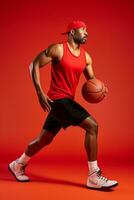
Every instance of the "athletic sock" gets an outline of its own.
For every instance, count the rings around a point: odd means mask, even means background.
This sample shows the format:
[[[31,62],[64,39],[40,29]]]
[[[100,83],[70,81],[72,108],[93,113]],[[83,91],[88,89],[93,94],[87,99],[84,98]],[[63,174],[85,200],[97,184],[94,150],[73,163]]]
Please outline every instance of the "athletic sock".
[[[93,161],[88,161],[89,174],[90,174],[94,172],[99,170],[100,168],[98,166],[97,160]]]
[[[17,159],[17,163],[20,163],[26,165],[31,158],[32,157],[27,156],[24,152],[20,157],[20,158]]]

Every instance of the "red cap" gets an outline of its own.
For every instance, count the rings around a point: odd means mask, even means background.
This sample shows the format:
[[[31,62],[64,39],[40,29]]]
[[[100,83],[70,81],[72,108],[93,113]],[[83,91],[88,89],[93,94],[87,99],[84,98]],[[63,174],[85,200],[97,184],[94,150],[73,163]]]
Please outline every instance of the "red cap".
[[[73,21],[68,24],[66,32],[62,33],[63,34],[68,34],[66,33],[70,32],[70,30],[75,29],[82,28],[80,27],[86,28],[86,24],[82,21]]]

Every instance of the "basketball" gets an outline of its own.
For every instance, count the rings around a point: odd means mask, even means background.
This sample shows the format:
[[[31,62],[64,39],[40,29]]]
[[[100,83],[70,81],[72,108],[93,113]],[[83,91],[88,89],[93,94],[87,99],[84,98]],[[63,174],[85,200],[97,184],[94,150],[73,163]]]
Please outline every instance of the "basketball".
[[[107,91],[105,86],[103,82],[98,79],[94,78],[92,79],[90,79],[83,84],[82,89],[82,95],[85,100],[90,103],[97,103],[103,100],[106,95]]]

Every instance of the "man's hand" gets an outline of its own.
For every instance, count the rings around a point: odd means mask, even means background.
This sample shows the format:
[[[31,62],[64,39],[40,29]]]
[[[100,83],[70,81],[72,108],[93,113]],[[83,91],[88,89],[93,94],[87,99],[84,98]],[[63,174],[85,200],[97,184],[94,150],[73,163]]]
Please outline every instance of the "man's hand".
[[[54,101],[50,99],[47,95],[42,92],[38,94],[38,98],[41,106],[46,113],[46,111],[49,112],[51,111],[51,107],[49,103],[50,102],[54,103],[52,102]]]
[[[108,89],[106,85],[103,86],[105,86],[105,90],[104,95],[106,96],[108,92]]]

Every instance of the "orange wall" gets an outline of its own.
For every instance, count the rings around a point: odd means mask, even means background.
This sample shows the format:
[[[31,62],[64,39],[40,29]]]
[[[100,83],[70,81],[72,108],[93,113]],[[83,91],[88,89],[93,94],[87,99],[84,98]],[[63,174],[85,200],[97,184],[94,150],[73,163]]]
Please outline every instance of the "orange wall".
[[[133,129],[133,110],[134,94],[132,93],[134,81],[133,82],[134,66],[134,28],[133,24],[134,18],[134,2],[129,0],[123,1],[116,1],[112,0],[106,1],[67,1],[45,1],[37,0],[21,1],[10,1],[6,0],[1,3],[1,10],[0,14],[1,24],[1,46],[0,50],[1,62],[1,85],[0,83],[1,98],[0,111],[1,109],[0,122],[0,131],[1,135],[0,142],[0,155],[5,156],[9,156],[13,154],[18,155],[24,150],[26,146],[39,132],[46,117],[47,113],[43,112],[40,107],[30,77],[28,67],[33,58],[41,51],[46,48],[49,44],[65,40],[65,36],[62,36],[60,33],[66,30],[66,25],[72,20],[77,19],[84,20],[88,26],[89,38],[85,47],[91,55],[93,59],[93,66],[96,76],[107,84],[109,89],[109,94],[101,103],[92,105],[84,101],[81,95],[81,87],[85,79],[82,75],[76,95],[76,100],[80,103],[95,117],[99,124],[99,155],[123,159],[131,159],[133,148],[133,142],[134,138]],[[84,154],[83,142],[84,138],[84,131],[77,127],[70,127],[58,135],[53,143],[46,151],[42,151],[39,155],[74,155],[79,156]],[[41,69],[41,80],[46,92],[48,88],[50,79],[50,64],[45,68]]]

